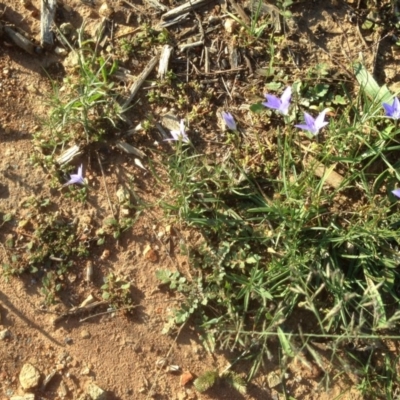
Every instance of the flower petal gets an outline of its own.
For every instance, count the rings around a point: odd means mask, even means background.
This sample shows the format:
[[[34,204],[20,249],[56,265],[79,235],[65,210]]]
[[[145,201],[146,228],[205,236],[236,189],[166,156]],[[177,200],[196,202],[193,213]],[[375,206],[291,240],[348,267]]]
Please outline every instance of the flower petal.
[[[315,122],[315,126],[317,130],[321,130],[320,129],[328,124],[329,123],[324,121],[326,113],[330,110],[329,109],[325,109],[316,117]]]
[[[185,133],[185,128],[184,121],[182,118],[180,121],[180,133],[184,135]]]
[[[277,97],[273,95],[265,94],[265,96],[267,100],[267,102],[263,102],[262,104],[266,107],[273,109],[279,109],[281,105],[281,100]]]
[[[399,198],[400,198],[400,189],[396,189],[392,191],[392,194]]]
[[[400,103],[398,98],[396,97],[393,102],[392,106],[393,114],[393,118],[398,119],[400,118]]]
[[[386,115],[387,116],[392,117],[394,111],[392,105],[391,105],[387,103],[382,103],[383,108],[385,109]]]
[[[282,105],[284,105],[288,107],[291,99],[292,92],[292,88],[290,86],[286,88],[281,97],[281,101]]]
[[[225,123],[230,130],[237,130],[236,122],[235,121],[233,117],[230,113],[223,111],[221,114],[223,118]]]
[[[305,124],[296,124],[298,125],[293,125],[296,127],[300,129],[306,130],[308,131],[313,132],[313,131],[312,127],[311,129],[309,125]]]
[[[83,165],[81,164],[78,168],[78,173],[76,174],[70,174],[70,180],[63,185],[63,187],[73,184],[76,184],[85,185],[85,181],[82,175]]]
[[[304,119],[306,124],[309,128],[310,131],[314,131],[315,129],[315,119],[309,114],[305,112],[304,113]]]

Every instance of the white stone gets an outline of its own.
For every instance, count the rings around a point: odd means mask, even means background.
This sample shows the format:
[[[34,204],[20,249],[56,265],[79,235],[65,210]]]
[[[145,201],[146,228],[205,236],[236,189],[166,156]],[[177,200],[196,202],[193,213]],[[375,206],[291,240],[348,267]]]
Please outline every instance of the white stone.
[[[19,375],[19,379],[22,387],[25,391],[26,390],[32,389],[38,386],[40,378],[40,372],[31,364],[28,363],[23,366]]]

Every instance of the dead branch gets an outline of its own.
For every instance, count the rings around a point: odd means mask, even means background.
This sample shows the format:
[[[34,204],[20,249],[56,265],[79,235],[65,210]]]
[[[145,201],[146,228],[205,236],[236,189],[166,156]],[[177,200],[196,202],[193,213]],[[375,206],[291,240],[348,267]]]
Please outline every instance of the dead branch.
[[[192,11],[204,5],[210,1],[212,0],[196,0],[194,1],[189,1],[169,11],[162,15],[162,19],[165,20],[167,19],[171,19],[182,14]]]
[[[14,31],[11,27],[0,24],[0,30],[4,30],[4,31],[11,41],[16,45],[21,48],[28,53],[32,55],[35,54],[35,45],[21,34],[18,32]]]
[[[54,35],[52,29],[56,10],[57,4],[57,0],[42,0],[41,3],[41,43],[42,47],[47,48],[52,48],[54,44]]]
[[[122,113],[126,111],[127,110],[129,105],[135,96],[145,80],[154,68],[157,63],[159,59],[159,54],[155,56],[154,56],[143,70],[137,79],[132,85],[130,89],[130,95],[129,97],[122,106]]]

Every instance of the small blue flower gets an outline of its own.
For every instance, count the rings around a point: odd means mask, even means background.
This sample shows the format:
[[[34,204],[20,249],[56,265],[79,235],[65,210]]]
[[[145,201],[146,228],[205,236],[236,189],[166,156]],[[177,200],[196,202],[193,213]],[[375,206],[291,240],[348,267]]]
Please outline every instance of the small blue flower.
[[[285,90],[282,95],[281,98],[279,98],[273,95],[265,94],[266,100],[267,98],[267,102],[262,102],[262,103],[265,107],[277,110],[279,112],[284,115],[287,115],[289,109],[292,92],[292,90],[290,86],[285,89]]]
[[[397,197],[400,198],[400,189],[396,189],[392,191],[392,194]]]
[[[400,119],[400,102],[398,98],[397,97],[393,99],[393,104],[391,105],[387,103],[382,103],[382,105],[384,108],[387,116],[394,119]]]
[[[63,185],[63,187],[68,185],[75,184],[85,185],[85,181],[83,177],[83,168],[82,164],[81,164],[78,169],[78,170],[77,174],[70,174],[70,180]]]
[[[165,139],[165,141],[177,141],[181,140],[186,143],[189,143],[189,139],[185,131],[184,119],[181,119],[180,124],[180,129],[179,131],[175,130],[171,130],[170,132],[173,138]]]
[[[328,124],[328,122],[324,121],[326,113],[329,109],[325,109],[314,119],[311,115],[305,112],[304,113],[305,124],[299,124],[294,126],[296,127],[310,132],[315,136],[316,136],[322,128]]]
[[[231,130],[235,131],[237,130],[237,126],[235,121],[233,117],[230,113],[223,111],[221,114],[227,127]]]

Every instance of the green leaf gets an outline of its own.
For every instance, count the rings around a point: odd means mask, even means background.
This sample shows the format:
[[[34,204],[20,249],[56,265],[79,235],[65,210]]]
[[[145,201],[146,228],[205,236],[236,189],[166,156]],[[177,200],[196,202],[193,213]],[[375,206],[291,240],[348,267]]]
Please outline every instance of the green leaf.
[[[206,330],[204,335],[201,335],[200,338],[204,347],[210,354],[214,353],[215,349],[215,343],[216,345],[214,333],[212,330]]]
[[[156,272],[156,276],[161,282],[165,283],[169,283],[171,279],[171,271],[167,270],[163,269],[165,270],[157,270]]]
[[[245,395],[247,391],[246,384],[245,380],[239,375],[235,373],[231,372],[229,372],[224,377],[227,382],[231,386],[243,395]]]
[[[130,282],[126,283],[122,285],[121,284],[121,289],[124,290],[128,290],[130,287],[130,283],[128,283]]]
[[[103,225],[110,226],[116,226],[118,225],[118,221],[114,218],[109,218],[105,219],[103,223],[105,224]]]
[[[379,284],[374,284],[373,280],[367,276],[364,277],[367,283],[370,297],[373,299],[374,317],[374,322],[377,326],[377,329],[387,329],[387,319],[386,315],[385,306],[379,291],[378,289],[382,286],[383,282],[377,283]]]
[[[216,382],[219,376],[218,372],[216,371],[206,371],[206,372],[200,375],[193,383],[193,384],[197,391],[201,392],[200,393],[204,392],[212,387]]]
[[[314,89],[314,92],[317,97],[323,97],[328,93],[330,86],[327,84],[319,83],[321,84],[317,84]]]
[[[245,262],[248,264],[256,264],[259,260],[258,256],[251,256],[247,258]]]
[[[282,16],[287,19],[288,19],[292,18],[293,14],[290,12],[292,11],[286,10],[282,12]]]
[[[110,293],[109,293],[105,291],[102,293],[102,297],[104,300],[108,300],[110,297]]]
[[[357,80],[362,88],[370,99],[371,99],[375,102],[386,102],[390,101],[393,97],[392,93],[389,90],[386,85],[380,87],[376,81],[373,77],[361,63],[355,63],[354,66],[354,72]]]
[[[261,104],[261,101],[260,103],[256,103],[251,105],[250,107],[250,111],[254,112],[255,113],[260,113],[264,111],[265,111],[265,107]]]
[[[338,105],[345,105],[347,104],[347,100],[342,96],[338,95],[336,95],[333,100],[333,104]]]
[[[367,29],[372,29],[374,25],[374,22],[370,20],[366,19],[362,25],[362,29],[369,30]]]
[[[271,82],[267,84],[266,83],[266,88],[269,90],[274,91],[278,91],[282,86],[283,85],[279,82]]]
[[[187,321],[189,317],[189,313],[183,310],[178,310],[176,313],[175,317],[175,321],[178,325],[179,324],[183,323]]]
[[[13,217],[14,216],[10,213],[3,215],[3,222],[9,222]]]
[[[291,357],[295,357],[295,355],[293,351],[289,341],[288,342],[287,336],[282,330],[282,329],[278,327],[277,331],[278,333],[278,337],[282,347],[283,351],[287,356]]]

